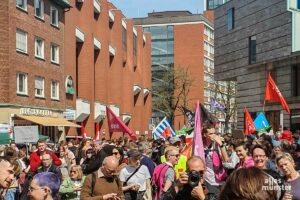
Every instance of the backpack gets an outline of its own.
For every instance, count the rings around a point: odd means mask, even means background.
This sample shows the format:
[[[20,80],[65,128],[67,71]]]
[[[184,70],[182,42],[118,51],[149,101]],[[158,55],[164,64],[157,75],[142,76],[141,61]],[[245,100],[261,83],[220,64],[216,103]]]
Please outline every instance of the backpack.
[[[227,178],[227,174],[224,168],[223,167],[220,157],[220,156],[217,150],[213,150],[212,159],[213,165],[213,169],[217,180],[219,181],[223,181]]]
[[[160,164],[156,166],[154,170],[151,182],[152,192],[153,199],[154,198],[160,198],[163,189],[163,185],[164,177],[166,172],[170,166],[166,164]]]

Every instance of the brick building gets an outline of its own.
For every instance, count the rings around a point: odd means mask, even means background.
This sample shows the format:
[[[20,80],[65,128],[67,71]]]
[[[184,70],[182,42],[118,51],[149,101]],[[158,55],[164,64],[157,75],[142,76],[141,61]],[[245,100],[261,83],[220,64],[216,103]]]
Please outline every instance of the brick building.
[[[275,132],[282,126],[290,127],[294,130],[300,129],[300,120],[299,115],[300,111],[299,94],[300,96],[299,67],[300,59],[299,55],[300,45],[299,33],[300,35],[300,1],[287,0],[251,1],[244,1],[232,0],[215,9],[215,76],[217,80],[233,80],[237,81],[237,95],[236,99],[238,112],[238,129],[244,129],[244,107],[247,107],[254,119],[259,112],[264,110],[266,116]],[[286,113],[282,108],[280,104],[268,102],[264,105],[265,88],[267,79],[268,71],[271,71],[272,76],[282,94],[286,100],[291,110],[291,116]]]
[[[106,116],[106,106],[109,106],[129,127],[135,134],[147,134],[149,120],[151,113],[151,96],[149,93],[151,89],[151,41],[150,34],[144,34],[141,28],[134,28],[132,20],[128,19],[112,4],[106,0],[81,1],[75,0],[69,0],[72,9],[65,16],[66,23],[65,28],[65,71],[64,71],[66,87],[66,117],[83,127],[88,136],[94,137],[96,130],[100,132],[100,139],[104,136],[109,137]],[[79,127],[76,132],[73,128],[68,131],[68,135],[81,135],[81,130]],[[117,133],[112,137],[119,137],[122,133]]]
[[[0,21],[1,27],[0,34],[0,93],[0,123],[7,123],[13,125],[39,125],[39,133],[48,134],[53,140],[58,139],[65,130],[57,127],[59,124],[63,126],[77,126],[63,119],[63,113],[65,108],[64,79],[64,25],[65,21],[64,14],[66,10],[70,7],[68,3],[63,0],[18,0],[14,1],[8,0],[2,0],[0,3]],[[50,119],[54,120],[52,125],[48,123]]]

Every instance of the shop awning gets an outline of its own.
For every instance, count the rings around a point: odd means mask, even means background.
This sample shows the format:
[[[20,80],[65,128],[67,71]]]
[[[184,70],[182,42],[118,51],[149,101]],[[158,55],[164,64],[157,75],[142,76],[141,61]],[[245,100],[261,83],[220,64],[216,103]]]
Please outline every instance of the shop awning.
[[[37,124],[44,126],[54,126],[71,127],[79,127],[81,126],[74,123],[68,121],[62,118],[44,117],[33,116],[29,116],[17,115],[17,117],[25,120],[30,121]]]

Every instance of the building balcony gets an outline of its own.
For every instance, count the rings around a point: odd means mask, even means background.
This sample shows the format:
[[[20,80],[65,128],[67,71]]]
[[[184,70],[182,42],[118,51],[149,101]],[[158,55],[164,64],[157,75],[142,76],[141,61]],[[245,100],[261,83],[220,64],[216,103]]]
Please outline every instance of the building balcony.
[[[113,10],[109,10],[109,21],[110,23],[114,23],[114,19],[115,21],[114,16],[114,15],[112,11]]]
[[[117,117],[121,116],[120,115],[120,110],[118,106],[116,105],[109,105],[110,108]]]
[[[90,102],[82,99],[76,99],[76,121],[79,122],[83,122],[90,114]]]
[[[94,13],[99,14],[101,9],[101,6],[98,0],[94,0]]]
[[[140,93],[142,88],[138,85],[134,85],[133,88],[134,96]]]
[[[105,105],[98,102],[95,102],[94,105],[94,121],[98,123],[105,119],[106,115],[106,107]]]
[[[145,88],[143,89],[144,97],[144,98],[148,96],[150,92],[151,91],[147,88]]]
[[[127,113],[123,113],[121,114],[122,116],[122,121],[126,124],[131,120],[132,116],[131,114]]]
[[[101,43],[98,39],[94,37],[94,49],[96,50],[100,50],[101,48]]]
[[[76,28],[75,32],[76,38],[76,42],[82,42],[80,43],[84,42],[85,38],[85,36],[84,32],[83,32],[78,28]]]
[[[116,51],[115,50],[110,44],[109,47],[109,52],[110,56],[115,56]]]

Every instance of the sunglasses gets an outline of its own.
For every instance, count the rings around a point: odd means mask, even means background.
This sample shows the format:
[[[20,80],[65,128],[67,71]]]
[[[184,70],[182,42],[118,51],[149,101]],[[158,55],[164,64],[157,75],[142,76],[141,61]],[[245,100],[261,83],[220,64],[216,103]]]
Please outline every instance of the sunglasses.
[[[120,152],[114,152],[111,154],[116,155],[120,154],[118,153]]]
[[[180,156],[180,154],[176,154],[172,155],[169,156],[175,156],[177,158],[181,157]]]
[[[78,172],[74,171],[70,171],[70,173],[75,173],[76,174]]]

